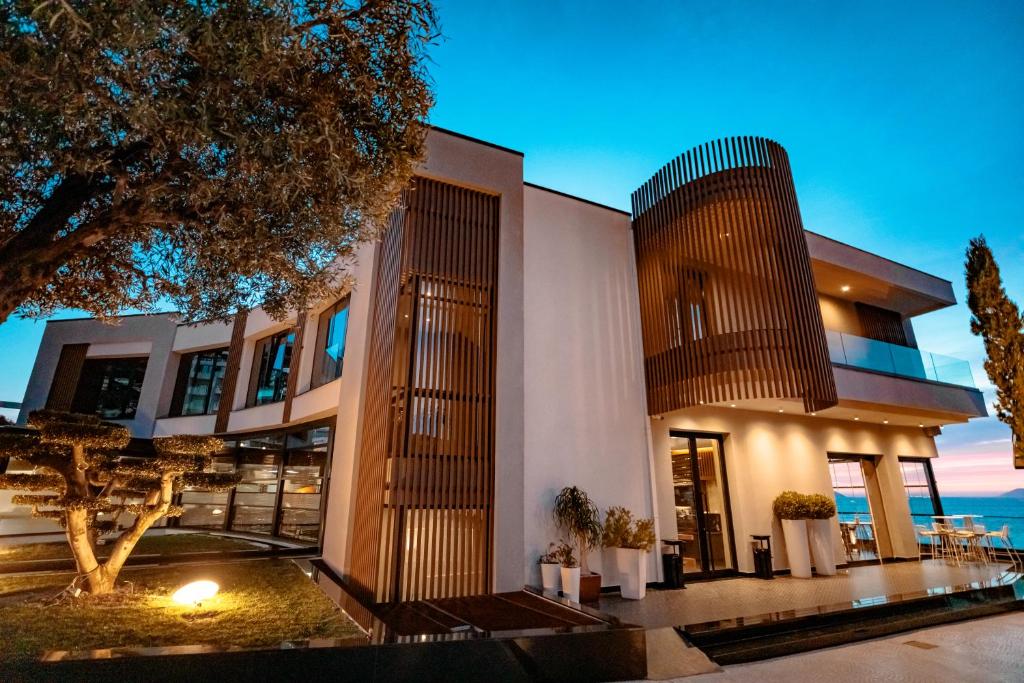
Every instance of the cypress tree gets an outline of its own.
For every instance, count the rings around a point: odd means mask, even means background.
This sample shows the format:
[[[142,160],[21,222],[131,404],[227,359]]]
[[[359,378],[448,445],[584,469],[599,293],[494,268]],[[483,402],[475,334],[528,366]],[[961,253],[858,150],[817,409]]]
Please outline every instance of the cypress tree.
[[[983,236],[971,240],[966,255],[966,282],[968,290],[968,304],[972,313],[971,332],[983,338],[987,356],[984,367],[996,390],[996,416],[1010,427],[1012,436],[1014,467],[1024,470],[1024,332],[1021,313],[1017,305],[1008,297],[1002,282],[999,268]]]

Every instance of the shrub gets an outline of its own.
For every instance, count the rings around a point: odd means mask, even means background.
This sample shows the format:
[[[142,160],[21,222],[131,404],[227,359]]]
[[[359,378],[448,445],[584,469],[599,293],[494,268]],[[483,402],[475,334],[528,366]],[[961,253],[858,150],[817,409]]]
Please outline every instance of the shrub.
[[[785,491],[774,499],[772,508],[775,516],[782,520],[796,520],[809,518],[807,506],[806,497],[803,495],[794,491]]]
[[[804,497],[809,519],[829,519],[836,515],[836,506],[834,501],[829,497],[822,494],[811,494]]]
[[[552,542],[549,545],[546,553],[540,555],[538,563],[545,564],[556,564],[560,562],[557,553],[557,545]]]
[[[647,551],[653,546],[655,540],[653,519],[634,519],[632,513],[624,507],[612,506],[606,513],[606,517],[602,532],[602,543],[603,547],[636,549]]]
[[[574,547],[566,542],[562,541],[554,552],[554,555],[558,563],[565,568],[575,568],[580,565],[575,555]]]

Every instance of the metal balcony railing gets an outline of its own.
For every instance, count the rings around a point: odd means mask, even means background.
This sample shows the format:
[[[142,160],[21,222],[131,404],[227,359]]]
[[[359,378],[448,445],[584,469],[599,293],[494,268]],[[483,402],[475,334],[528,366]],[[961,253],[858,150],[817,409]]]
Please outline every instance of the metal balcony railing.
[[[832,363],[894,375],[973,388],[977,389],[969,362],[964,360],[925,351],[918,349],[861,337],[832,330],[825,330]]]

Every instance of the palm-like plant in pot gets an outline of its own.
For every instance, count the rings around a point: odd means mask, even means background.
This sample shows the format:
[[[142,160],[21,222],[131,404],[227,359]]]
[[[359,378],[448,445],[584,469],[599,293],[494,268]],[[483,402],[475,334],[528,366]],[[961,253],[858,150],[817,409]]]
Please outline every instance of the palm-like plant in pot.
[[[587,552],[601,543],[602,528],[598,507],[581,488],[573,486],[563,488],[556,497],[553,510],[553,516],[558,527],[566,532],[578,553],[581,568],[580,597],[582,601],[596,601],[600,593],[601,576],[588,571]]]
[[[646,594],[647,554],[655,542],[654,525],[653,519],[634,519],[632,512],[623,507],[613,506],[607,510],[603,530],[602,541],[603,547],[614,548],[622,598],[631,599],[642,599]]]

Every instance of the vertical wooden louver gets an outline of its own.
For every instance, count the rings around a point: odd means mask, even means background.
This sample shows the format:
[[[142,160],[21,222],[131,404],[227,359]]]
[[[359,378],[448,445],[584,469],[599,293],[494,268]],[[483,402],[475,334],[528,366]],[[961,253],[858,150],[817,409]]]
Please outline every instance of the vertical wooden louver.
[[[350,578],[355,588],[378,602],[485,594],[491,586],[494,454],[494,408],[496,300],[499,197],[419,177],[405,194],[380,244],[371,334],[362,443],[359,464]]]
[[[863,335],[868,338],[908,347],[908,343],[902,317],[900,313],[861,302],[855,302],[854,306],[858,316]]]
[[[62,346],[45,406],[49,410],[69,411],[78,386],[89,345],[90,344],[68,344]]]
[[[221,433],[227,430],[234,403],[240,370],[241,359],[244,345],[248,311],[243,310],[236,313],[234,317],[227,360],[218,407],[215,419],[215,433]]]
[[[758,137],[734,137],[702,145],[676,158],[633,194],[633,225],[638,274],[649,412],[656,414],[696,405],[745,399],[800,398],[808,412],[837,404],[837,395],[788,158],[781,145]]]

